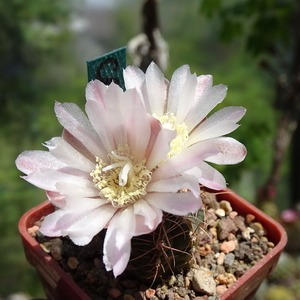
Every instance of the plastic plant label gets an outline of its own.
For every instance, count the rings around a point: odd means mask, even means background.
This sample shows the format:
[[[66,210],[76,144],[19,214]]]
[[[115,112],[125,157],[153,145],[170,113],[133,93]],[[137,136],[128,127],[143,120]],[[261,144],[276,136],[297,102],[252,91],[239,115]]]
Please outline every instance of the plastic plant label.
[[[109,85],[112,81],[120,86],[125,91],[125,86],[123,76],[123,71],[126,67],[126,47],[121,48],[113,51],[106,54],[102,56],[89,61],[87,61],[88,81],[92,80],[97,79],[104,83],[104,84]]]

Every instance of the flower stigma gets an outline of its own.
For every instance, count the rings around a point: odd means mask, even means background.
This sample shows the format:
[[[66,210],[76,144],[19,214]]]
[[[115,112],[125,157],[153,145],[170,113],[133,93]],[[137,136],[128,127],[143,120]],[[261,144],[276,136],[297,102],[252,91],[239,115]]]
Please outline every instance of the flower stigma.
[[[172,149],[168,154],[169,158],[182,151],[189,138],[189,133],[187,125],[183,122],[182,124],[176,124],[176,117],[175,117],[174,113],[166,112],[162,117],[158,117],[154,112],[153,116],[161,122],[162,126],[164,129],[177,130],[177,137],[172,140],[170,145]]]
[[[151,172],[145,166],[145,159],[137,163],[134,162],[134,155],[130,155],[128,144],[124,147],[119,145],[118,150],[110,152],[112,154],[108,154],[108,158],[112,164],[106,164],[103,160],[96,157],[96,167],[90,175],[93,179],[94,184],[99,190],[99,195],[105,198],[115,207],[123,207],[134,203],[140,199],[147,193],[146,189],[151,177]]]

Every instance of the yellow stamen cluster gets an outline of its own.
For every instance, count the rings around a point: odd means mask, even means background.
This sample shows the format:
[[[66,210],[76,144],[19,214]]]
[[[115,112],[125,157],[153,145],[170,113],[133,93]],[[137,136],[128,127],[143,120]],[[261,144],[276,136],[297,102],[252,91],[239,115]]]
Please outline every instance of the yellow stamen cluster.
[[[164,129],[177,130],[177,136],[171,142],[171,146],[172,150],[169,152],[168,156],[171,157],[180,152],[184,149],[184,146],[187,142],[189,138],[189,134],[187,125],[183,122],[182,124],[177,124],[176,126],[176,118],[174,114],[174,113],[167,112],[161,117],[156,116],[156,114],[153,114],[154,117],[158,119],[161,123]]]
[[[107,156],[111,163],[110,165],[106,164],[103,160],[96,157],[96,167],[90,175],[93,179],[94,184],[99,190],[99,194],[102,198],[106,198],[114,207],[123,207],[134,203],[140,199],[147,193],[146,188],[151,178],[151,172],[145,168],[145,160],[137,163],[134,162],[134,156],[129,154],[128,144],[124,147],[119,145],[118,150],[110,152],[112,153]]]

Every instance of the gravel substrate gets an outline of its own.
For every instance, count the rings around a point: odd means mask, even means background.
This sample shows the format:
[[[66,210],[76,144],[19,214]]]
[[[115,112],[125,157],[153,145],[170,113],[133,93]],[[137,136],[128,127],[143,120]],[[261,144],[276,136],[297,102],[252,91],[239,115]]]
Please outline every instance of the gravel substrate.
[[[205,192],[203,199],[203,211],[204,219],[197,231],[197,248],[192,247],[188,267],[177,272],[159,273],[156,277],[156,281],[142,281],[133,276],[131,272],[125,271],[121,276],[114,278],[111,272],[107,272],[102,261],[102,247],[105,231],[100,232],[87,246],[82,247],[74,245],[67,237],[50,238],[42,236],[38,230],[42,219],[32,227],[28,229],[29,233],[34,236],[44,250],[50,254],[61,266],[67,272],[71,274],[74,280],[92,299],[131,300],[144,300],[148,299],[155,300],[161,299],[166,300],[181,299],[190,300],[216,300],[250,268],[270,251],[275,245],[265,237],[266,232],[260,223],[256,221],[253,215],[240,216],[237,212],[233,211],[229,202],[225,201],[217,202],[214,195]]]

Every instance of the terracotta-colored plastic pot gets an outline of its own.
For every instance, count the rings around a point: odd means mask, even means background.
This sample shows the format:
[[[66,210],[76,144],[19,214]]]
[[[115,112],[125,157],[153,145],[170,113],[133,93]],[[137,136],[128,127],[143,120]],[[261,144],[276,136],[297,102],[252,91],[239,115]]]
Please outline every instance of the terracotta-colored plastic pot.
[[[52,257],[43,251],[35,239],[28,234],[27,228],[32,227],[34,222],[38,221],[41,217],[53,212],[54,208],[48,201],[46,201],[25,213],[20,220],[19,225],[19,230],[22,238],[26,256],[29,263],[36,268],[44,288],[48,300],[92,300],[72,279],[59,265]],[[252,299],[263,280],[272,272],[287,241],[287,234],[281,225],[254,206],[235,193],[228,189],[226,193],[218,194],[218,200],[226,200],[230,202],[233,209],[241,215],[251,214],[255,215],[257,221],[261,223],[266,230],[268,239],[275,244],[275,248],[249,270],[221,296],[221,300],[248,300]]]

